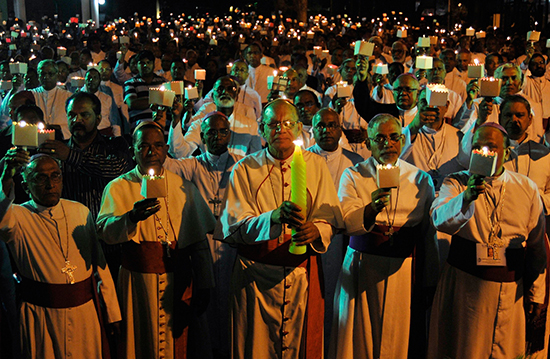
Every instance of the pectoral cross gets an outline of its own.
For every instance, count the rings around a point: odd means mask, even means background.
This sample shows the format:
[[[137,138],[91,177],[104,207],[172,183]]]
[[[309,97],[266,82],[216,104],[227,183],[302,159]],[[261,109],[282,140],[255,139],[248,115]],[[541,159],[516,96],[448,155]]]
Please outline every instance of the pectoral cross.
[[[222,203],[222,201],[216,197],[215,197],[208,200],[209,203],[213,204],[213,213],[216,217],[218,212],[218,208],[217,206]]]
[[[77,268],[75,265],[71,265],[70,262],[71,261],[65,261],[65,267],[61,268],[62,273],[64,273],[69,281],[70,284],[74,284],[75,282],[73,272],[75,272]]]
[[[394,245],[393,244],[393,235],[395,232],[393,228],[393,226],[390,226],[388,230],[389,231],[384,232],[384,236],[385,235],[389,237],[390,246]]]

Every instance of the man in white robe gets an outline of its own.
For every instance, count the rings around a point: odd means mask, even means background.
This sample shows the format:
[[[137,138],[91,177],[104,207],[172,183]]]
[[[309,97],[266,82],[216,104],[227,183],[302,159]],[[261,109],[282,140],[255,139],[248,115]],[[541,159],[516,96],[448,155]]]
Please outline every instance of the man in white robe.
[[[429,303],[431,289],[435,287],[438,276],[438,251],[434,233],[429,221],[429,209],[435,195],[430,176],[412,165],[398,159],[404,141],[399,120],[391,115],[383,114],[374,117],[369,124],[369,138],[367,142],[372,152],[372,157],[343,172],[339,192],[347,232],[351,237],[335,294],[335,309],[329,358],[401,358],[422,357],[425,338],[425,303]],[[377,188],[377,168],[379,164],[397,166],[399,170],[399,184],[397,188]]]
[[[52,60],[44,60],[39,63],[37,71],[40,83],[40,87],[30,90],[34,95],[36,104],[43,111],[46,124],[51,125],[59,125],[63,133],[64,139],[69,139],[71,135],[68,127],[65,106],[66,100],[73,94],[56,86],[58,70],[56,63]]]
[[[231,341],[233,358],[321,358],[323,351],[323,314],[322,295],[318,279],[322,275],[317,266],[317,254],[326,252],[332,236],[343,225],[340,207],[330,175],[322,158],[307,151],[302,153],[307,167],[307,201],[306,216],[300,213],[301,208],[290,201],[292,158],[297,155],[293,141],[301,129],[296,107],[286,100],[277,99],[264,109],[262,134],[268,143],[268,148],[246,157],[234,167],[226,193],[226,202],[215,237],[238,246],[239,253],[233,272],[231,283]],[[288,253],[291,242],[297,245],[306,245],[306,254],[298,255]],[[291,227],[296,231],[291,241]]]
[[[210,210],[194,185],[162,167],[167,155],[167,149],[162,128],[154,122],[143,122],[135,129],[133,149],[137,165],[135,169],[110,182],[103,193],[102,204],[97,223],[99,234],[104,241],[110,244],[122,243],[122,264],[119,275],[118,290],[123,313],[124,327],[122,346],[123,358],[181,358],[186,352],[189,358],[209,358],[208,332],[199,329],[201,315],[207,307],[210,290],[214,285],[211,260],[206,234],[214,229],[215,222]],[[142,179],[151,169],[155,174],[164,176],[165,181],[166,197],[144,199],[141,193]]]
[[[535,312],[544,301],[546,256],[544,237],[545,225],[543,207],[536,184],[525,176],[504,169],[503,164],[509,154],[507,133],[499,124],[486,123],[475,132],[472,149],[480,150],[485,147],[497,155],[495,175],[486,177],[465,171],[447,177],[432,207],[432,221],[437,229],[453,235],[449,255],[437,287],[431,316],[428,358],[514,358],[524,355],[526,327],[524,305],[524,295],[530,312]]]
[[[37,155],[30,159],[25,151],[10,148],[3,161],[2,186],[0,193],[0,239],[7,244],[22,280],[19,288],[22,302],[19,310],[22,359],[40,358],[49,359],[67,357],[97,359],[102,357],[102,343],[101,320],[96,309],[99,305],[97,289],[99,289],[106,307],[106,318],[109,323],[120,322],[121,316],[112,279],[96,235],[94,220],[86,207],[80,203],[61,199],[62,185],[62,172],[57,161],[46,155]],[[17,167],[28,164],[23,173],[24,184],[32,199],[21,205],[14,205],[13,176]],[[93,273],[97,271],[101,281],[98,287]]]
[[[545,132],[548,125],[548,120],[550,117],[550,80],[545,77],[546,69],[546,59],[541,53],[536,53],[529,59],[529,69],[530,75],[526,75],[522,91],[525,95],[532,99],[541,108],[543,124],[543,129]]]
[[[273,68],[266,65],[261,64],[262,50],[257,43],[253,43],[246,48],[243,53],[246,62],[248,63],[249,75],[246,81],[246,85],[256,91],[260,96],[263,105],[268,102],[269,91],[267,87],[267,77],[273,75]]]
[[[231,137],[230,124],[226,116],[219,112],[214,112],[206,117],[201,125],[201,137],[207,148],[207,152],[195,157],[176,159],[167,158],[164,164],[165,168],[190,181],[196,185],[204,200],[208,205],[216,218],[220,217],[222,200],[224,199],[231,169],[243,157],[228,153],[228,145]],[[229,356],[229,325],[228,321],[229,305],[228,301],[229,295],[229,285],[232,269],[236,256],[236,249],[223,242],[213,240],[209,233],[208,239],[214,266],[214,273],[216,285],[212,293],[212,299],[207,312],[214,354],[215,358]]]

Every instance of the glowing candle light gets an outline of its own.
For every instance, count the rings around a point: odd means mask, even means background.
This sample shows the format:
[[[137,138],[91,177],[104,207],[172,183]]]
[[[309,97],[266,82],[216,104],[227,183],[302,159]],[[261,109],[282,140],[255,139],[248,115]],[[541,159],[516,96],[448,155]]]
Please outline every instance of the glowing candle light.
[[[46,129],[43,123],[39,123],[37,127],[38,127],[38,133],[37,146],[39,146],[45,142],[47,140],[55,140],[55,130],[51,129],[50,130]]]
[[[57,47],[57,53],[59,57],[65,56],[67,51],[65,47]]]
[[[488,77],[490,78],[481,78],[479,81],[479,86],[480,90],[479,92],[479,96],[484,97],[495,97],[499,96],[501,87],[501,79],[497,79],[493,77]]]
[[[12,135],[12,142],[14,146],[18,147],[22,147],[26,150],[27,147],[38,147],[38,129],[36,125],[27,124],[25,121],[19,121],[21,122],[14,123]]]
[[[229,74],[231,73],[233,65],[233,63],[230,63],[226,65],[226,73]]]
[[[206,70],[202,69],[196,69],[195,71],[194,69],[194,74],[195,80],[205,80],[206,78]]]
[[[471,78],[480,78],[484,77],[484,64],[479,63],[478,59],[474,59],[474,64],[469,64],[468,67],[468,77]]]
[[[306,163],[303,157],[301,147],[304,142],[299,140],[294,141],[295,149],[291,165],[291,202],[292,202],[301,208],[301,214],[305,219],[307,216],[307,184],[306,180],[307,178]],[[293,254],[301,255],[307,252],[307,246],[303,245],[297,245],[292,241],[289,248],[289,252]],[[292,229],[292,235],[296,235],[296,231]]]
[[[185,88],[185,98],[191,100],[199,98],[198,88],[189,86],[188,88]]]
[[[382,165],[377,165],[376,181],[378,188],[395,188],[399,187],[399,172],[400,174],[399,166],[394,166],[390,164]]]
[[[149,89],[149,104],[155,104],[163,106],[172,107],[173,103],[176,93],[171,90],[167,90],[163,85],[159,88],[155,89]]]
[[[445,85],[441,84],[427,84],[427,91],[426,98],[429,107],[435,107],[446,106],[448,99],[449,92]]]
[[[155,175],[155,171],[151,168],[148,175],[143,175],[142,180],[141,191],[141,195],[145,198],[152,198],[167,197],[166,180],[164,176],[159,175]]]
[[[427,56],[423,55],[421,56],[417,56],[416,58],[415,67],[418,69],[432,69],[433,67],[433,59],[431,56]]]
[[[484,147],[480,150],[474,149],[471,154],[469,169],[470,174],[477,174],[483,176],[489,177],[494,175],[496,171],[497,161],[497,153],[489,150],[488,147]]]
[[[348,86],[348,83],[344,81],[342,81],[337,84],[337,96],[340,98],[347,98],[352,96],[352,92],[353,90],[351,86]]]

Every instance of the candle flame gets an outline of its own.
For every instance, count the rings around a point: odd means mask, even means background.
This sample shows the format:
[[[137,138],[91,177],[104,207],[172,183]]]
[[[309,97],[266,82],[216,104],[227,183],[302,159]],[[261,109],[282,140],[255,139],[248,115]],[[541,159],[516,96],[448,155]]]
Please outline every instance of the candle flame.
[[[273,74],[275,78],[278,74],[277,70],[274,70],[273,73]]]
[[[485,146],[483,147],[482,148],[483,155],[487,156],[489,153],[489,148]]]
[[[21,127],[24,127],[28,124],[24,121],[21,121],[17,124]]]
[[[160,86],[159,90],[161,91],[165,91],[166,90],[164,86],[165,85],[161,86]]]
[[[296,146],[301,147],[303,146],[303,141],[298,139],[298,140],[293,141],[293,142]]]
[[[479,61],[476,57],[474,60],[474,63],[477,67],[479,65]]]
[[[154,169],[150,169],[149,172],[149,174],[152,178],[155,174],[155,173]]]
[[[37,125],[39,130],[44,130],[45,127],[43,123],[38,123],[38,125]]]
[[[385,167],[386,169],[390,169],[394,167],[390,164],[386,164]]]

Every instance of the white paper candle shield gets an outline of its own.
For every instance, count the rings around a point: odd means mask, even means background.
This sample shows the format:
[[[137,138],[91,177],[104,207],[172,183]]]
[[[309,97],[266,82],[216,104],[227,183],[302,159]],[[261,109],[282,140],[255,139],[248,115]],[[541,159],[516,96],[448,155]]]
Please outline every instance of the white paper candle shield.
[[[70,57],[68,56],[64,56],[59,59],[64,62],[68,65],[70,66],[71,65],[71,61],[72,61]]]
[[[198,89],[197,87],[187,87],[189,88],[185,88],[185,98],[191,100],[199,98]]]
[[[205,80],[206,78],[206,70],[202,69],[196,69],[195,71],[194,69],[194,74],[195,80]]]
[[[17,62],[9,64],[11,74],[26,74],[27,72],[28,67],[27,63]]]
[[[122,53],[123,52],[120,51],[116,52],[116,56],[117,60],[120,60],[122,57]]]
[[[90,69],[95,69],[99,71],[100,66],[98,64],[94,63],[91,63],[87,65],[87,71],[92,70]]]
[[[381,165],[377,165],[376,181],[378,188],[395,188],[399,187],[399,175],[400,171],[398,166],[386,165]]]
[[[529,31],[527,34],[527,41],[530,42],[538,42],[540,39],[540,32],[536,31]]]
[[[13,86],[12,81],[8,81],[0,80],[0,90],[2,90],[6,91],[11,90]]]
[[[156,176],[151,174],[142,176],[141,195],[145,198],[154,198],[167,197],[166,180],[164,176]]]
[[[82,77],[73,77],[69,80],[71,81],[71,86],[74,87],[80,88],[84,86],[85,82],[85,79]]]
[[[484,64],[482,64],[478,63],[477,59],[475,59],[476,63],[468,65],[468,77],[471,78],[481,78],[485,76],[485,73]]]
[[[546,43],[546,48],[550,48],[550,39],[548,39]]]
[[[168,90],[174,91],[176,95],[183,95],[184,93],[184,82],[182,81],[172,81],[162,85]]]
[[[267,86],[268,90],[273,90],[273,85],[277,83],[276,79],[276,77],[278,81],[278,78],[280,76],[267,76]]]
[[[374,43],[371,43],[363,41],[357,41],[356,40],[355,45],[354,55],[361,55],[369,57],[372,56],[374,48]]]
[[[479,39],[484,38],[486,37],[486,33],[485,32],[481,30],[481,31],[475,33],[476,38]]]
[[[230,63],[226,65],[226,73],[229,74],[231,73],[233,65],[234,64]]]
[[[397,37],[400,38],[406,38],[407,36],[407,30],[405,29],[399,29],[401,30],[397,30]]]
[[[479,81],[479,86],[480,90],[479,92],[479,96],[484,97],[495,97],[499,96],[501,87],[501,79],[497,79],[493,77],[488,77],[490,78],[481,78]]]
[[[431,47],[430,46],[430,38],[428,37],[419,37],[418,40],[418,47],[427,48]]]
[[[245,50],[246,49],[248,45],[244,43],[241,43],[240,46],[241,51]]]
[[[474,36],[475,34],[475,29],[471,27],[469,28],[467,28],[466,31],[466,36]]]
[[[216,39],[211,39],[209,44],[212,46],[217,46],[218,44]]]
[[[436,36],[429,36],[430,40],[430,44],[433,45],[437,45],[438,41],[438,37]]]
[[[152,104],[163,105],[161,106],[171,107],[173,104],[174,99],[176,94],[174,91],[163,89],[150,89],[149,92],[149,103]]]
[[[374,66],[374,71],[376,74],[380,74],[383,75],[388,74],[388,65],[386,64],[377,64],[375,65]]]
[[[338,71],[338,66],[330,64],[331,65],[327,65],[326,69],[328,74],[332,76],[333,75]]]
[[[9,50],[17,50],[17,45],[15,44],[10,44],[9,46]]]
[[[322,50],[321,57],[320,55],[321,59],[323,59],[328,58],[330,54],[329,51],[330,50]]]
[[[477,174],[483,176],[489,177],[494,175],[496,171],[497,161],[497,153],[489,150],[485,147],[480,150],[472,150],[470,161],[469,170],[470,174]]]
[[[448,99],[449,92],[445,85],[439,84],[428,84],[427,87],[426,98],[429,107],[435,107],[446,106]]]
[[[55,130],[51,129],[53,130],[38,130],[37,146],[39,146],[45,142],[47,140],[55,140]]]
[[[23,121],[18,123],[16,122],[13,123],[12,140],[12,145],[20,147],[38,147],[38,129],[36,125],[27,124]]]
[[[337,85],[337,96],[340,98],[347,98],[352,96],[352,87],[347,84],[348,83],[343,82],[339,82]]]
[[[281,76],[279,76],[277,80],[276,86],[277,87],[273,89],[278,91],[285,92],[289,85],[290,81],[288,78]]]
[[[320,57],[322,54],[322,47],[320,46],[314,46],[313,49],[313,54],[316,56]]]
[[[423,55],[422,56],[418,56],[416,57],[415,68],[420,69],[432,69],[433,67],[433,59],[431,56],[427,56]]]
[[[129,44],[130,40],[131,39],[127,36],[120,36],[119,39],[119,43],[122,44]]]
[[[59,57],[65,56],[67,51],[66,48],[62,47],[57,47],[57,53]]]

